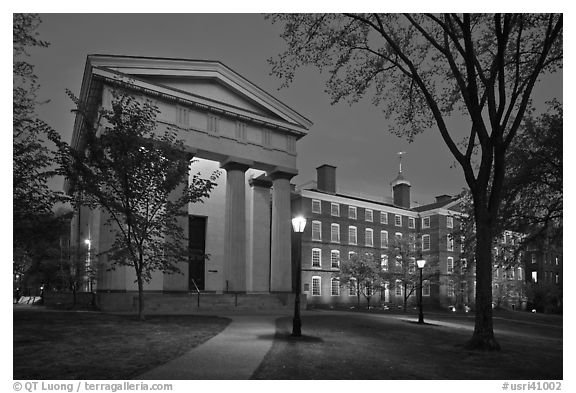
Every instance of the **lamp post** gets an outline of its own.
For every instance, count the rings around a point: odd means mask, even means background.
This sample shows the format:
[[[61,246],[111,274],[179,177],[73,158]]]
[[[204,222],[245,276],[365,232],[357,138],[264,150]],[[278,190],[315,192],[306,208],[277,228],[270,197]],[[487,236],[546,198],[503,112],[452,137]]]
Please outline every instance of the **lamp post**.
[[[293,325],[292,336],[297,337],[301,336],[300,302],[301,284],[301,248],[302,234],[306,225],[306,219],[302,216],[298,216],[292,219],[292,224],[296,239],[296,273],[295,296],[295,305],[293,321]]]
[[[423,269],[426,263],[426,260],[421,257],[421,258],[416,261],[418,267],[420,271],[420,276],[419,297],[419,314],[418,321],[419,325],[424,323],[423,310],[423,277]]]

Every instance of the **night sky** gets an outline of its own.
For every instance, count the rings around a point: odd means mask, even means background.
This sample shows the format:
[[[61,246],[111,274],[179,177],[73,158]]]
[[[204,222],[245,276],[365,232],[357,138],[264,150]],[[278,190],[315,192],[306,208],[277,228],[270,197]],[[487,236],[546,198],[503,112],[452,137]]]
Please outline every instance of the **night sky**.
[[[41,14],[42,22],[39,31],[42,39],[52,43],[48,48],[31,50],[31,61],[35,66],[41,88],[38,98],[51,101],[40,106],[38,110],[40,117],[61,133],[66,141],[70,141],[73,123],[72,104],[64,92],[67,88],[78,95],[87,54],[108,54],[218,60],[314,122],[307,136],[297,143],[299,176],[293,179],[293,183],[299,184],[315,179],[317,166],[327,163],[337,167],[337,182],[340,192],[381,197],[391,197],[390,183],[398,172],[397,152],[404,151],[403,173],[412,184],[412,199],[421,203],[431,203],[437,194],[458,194],[465,185],[463,175],[435,128],[419,136],[410,144],[405,140],[391,134],[381,108],[373,107],[369,97],[351,107],[346,102],[332,106],[324,88],[325,75],[312,68],[301,70],[290,87],[278,91],[281,81],[270,75],[271,67],[266,60],[280,53],[285,44],[279,36],[281,27],[265,20],[262,14]],[[562,101],[562,72],[542,79],[533,94],[533,103],[538,108],[553,96]],[[59,179],[53,183],[54,188],[61,189],[63,180]],[[470,128],[456,118],[453,124],[461,124],[463,131]]]

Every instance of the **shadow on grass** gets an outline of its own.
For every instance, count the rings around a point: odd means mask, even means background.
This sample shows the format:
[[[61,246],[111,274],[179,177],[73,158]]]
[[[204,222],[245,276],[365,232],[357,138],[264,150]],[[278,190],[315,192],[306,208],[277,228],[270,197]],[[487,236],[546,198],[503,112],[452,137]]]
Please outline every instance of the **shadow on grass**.
[[[314,336],[303,335],[298,337],[293,336],[289,333],[281,333],[279,332],[275,334],[264,335],[258,336],[258,339],[267,340],[275,340],[288,343],[296,343],[300,342],[311,343],[321,343],[325,341],[322,338]]]
[[[419,321],[407,320],[403,320],[403,322],[408,323],[415,325],[426,326],[434,326],[438,327],[442,325],[440,325],[431,323],[429,323],[425,321],[422,323],[417,322]]]

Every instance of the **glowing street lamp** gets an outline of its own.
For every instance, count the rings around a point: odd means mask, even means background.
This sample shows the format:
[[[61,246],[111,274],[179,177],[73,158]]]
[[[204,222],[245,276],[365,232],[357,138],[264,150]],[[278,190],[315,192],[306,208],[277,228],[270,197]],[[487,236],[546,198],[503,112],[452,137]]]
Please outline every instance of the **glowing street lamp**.
[[[302,234],[306,225],[306,219],[302,216],[298,216],[292,219],[292,224],[296,239],[296,255],[295,255],[297,266],[296,270],[295,301],[292,336],[297,337],[301,336],[300,302],[301,282],[301,248]]]
[[[421,257],[421,258],[416,261],[418,267],[420,271],[420,276],[419,297],[419,316],[418,321],[419,325],[424,323],[423,310],[423,277],[423,268],[425,267],[426,261],[426,260]]]

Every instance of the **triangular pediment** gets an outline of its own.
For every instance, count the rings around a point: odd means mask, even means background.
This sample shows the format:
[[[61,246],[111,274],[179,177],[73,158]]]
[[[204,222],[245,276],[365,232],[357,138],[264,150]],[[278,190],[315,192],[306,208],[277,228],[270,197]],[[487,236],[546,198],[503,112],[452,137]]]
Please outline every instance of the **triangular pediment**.
[[[270,121],[274,124],[292,129],[302,135],[306,133],[312,124],[309,120],[241,76],[223,64],[216,61],[172,59],[124,56],[90,55],[87,60],[92,72],[106,77],[106,72],[131,78],[134,82],[142,87],[203,105],[210,106],[246,117],[252,117],[256,120],[263,121]]]

